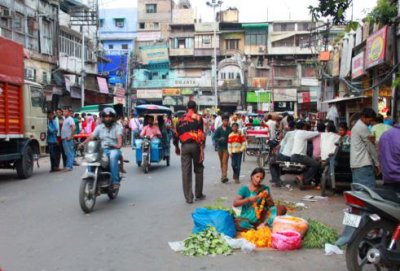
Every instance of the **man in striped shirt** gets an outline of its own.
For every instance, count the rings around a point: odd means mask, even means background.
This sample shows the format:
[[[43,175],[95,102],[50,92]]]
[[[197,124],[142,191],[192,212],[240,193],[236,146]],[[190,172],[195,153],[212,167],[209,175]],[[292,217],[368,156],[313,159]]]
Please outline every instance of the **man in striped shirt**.
[[[236,122],[232,124],[232,132],[229,134],[228,139],[228,151],[229,155],[231,158],[231,163],[233,171],[233,178],[235,182],[235,183],[239,184],[240,171],[242,158],[242,153],[245,151],[246,147],[246,138],[242,135],[240,131],[238,131],[239,126]]]

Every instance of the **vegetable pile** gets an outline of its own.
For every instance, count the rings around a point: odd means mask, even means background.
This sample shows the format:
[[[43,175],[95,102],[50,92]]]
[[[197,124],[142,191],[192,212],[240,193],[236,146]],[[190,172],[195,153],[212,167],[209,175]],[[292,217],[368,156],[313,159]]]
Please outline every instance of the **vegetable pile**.
[[[184,240],[184,246],[185,248],[182,253],[187,256],[195,256],[218,255],[228,255],[232,254],[232,249],[226,242],[222,237],[216,230],[214,227],[210,226],[205,230],[196,234],[191,234],[188,238]]]
[[[255,230],[253,229],[246,232],[244,232],[240,233],[240,237],[244,238],[258,247],[271,247],[272,245],[272,237],[271,230],[267,227],[266,227]]]
[[[223,203],[228,199],[224,197],[220,197],[219,199],[218,197],[213,205],[209,205],[203,206],[206,208],[210,210],[220,210],[227,211],[232,215],[234,216],[234,212],[232,208],[224,206]]]
[[[308,230],[303,240],[302,247],[310,249],[315,248],[324,248],[325,244],[327,243],[334,244],[338,238],[338,233],[332,228],[312,219],[308,219]]]

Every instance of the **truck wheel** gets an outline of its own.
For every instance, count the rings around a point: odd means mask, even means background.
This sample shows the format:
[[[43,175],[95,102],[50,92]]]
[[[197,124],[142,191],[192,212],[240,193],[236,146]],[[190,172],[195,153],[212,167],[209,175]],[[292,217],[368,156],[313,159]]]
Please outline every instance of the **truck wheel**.
[[[19,178],[24,179],[28,178],[32,175],[33,171],[33,162],[34,164],[33,158],[33,154],[32,147],[28,146],[22,155],[21,159],[19,159],[16,163],[16,168],[17,174]]]

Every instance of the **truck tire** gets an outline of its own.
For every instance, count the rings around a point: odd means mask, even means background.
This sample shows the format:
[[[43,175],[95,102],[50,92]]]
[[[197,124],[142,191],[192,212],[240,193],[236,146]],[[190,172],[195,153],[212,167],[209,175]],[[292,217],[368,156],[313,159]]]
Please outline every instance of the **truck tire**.
[[[33,171],[33,162],[34,164],[33,157],[33,152],[31,147],[27,146],[24,151],[21,158],[16,163],[16,168],[17,174],[19,178],[24,179],[28,178],[32,175]]]

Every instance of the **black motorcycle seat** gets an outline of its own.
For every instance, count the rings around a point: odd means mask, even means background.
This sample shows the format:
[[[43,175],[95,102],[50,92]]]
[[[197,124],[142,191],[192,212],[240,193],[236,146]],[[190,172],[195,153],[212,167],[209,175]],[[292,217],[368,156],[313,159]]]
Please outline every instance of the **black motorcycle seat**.
[[[387,200],[400,204],[400,193],[396,192],[392,190],[390,190],[379,188],[373,189],[374,193],[375,192],[384,199]]]

